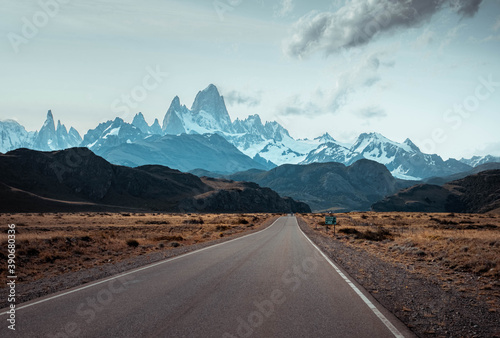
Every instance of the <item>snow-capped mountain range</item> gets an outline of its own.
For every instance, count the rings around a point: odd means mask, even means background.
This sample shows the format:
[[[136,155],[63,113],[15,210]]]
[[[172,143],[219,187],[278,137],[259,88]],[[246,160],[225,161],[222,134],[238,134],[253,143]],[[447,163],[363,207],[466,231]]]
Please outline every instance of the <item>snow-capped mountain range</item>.
[[[445,161],[438,155],[423,154],[409,138],[402,143],[394,142],[377,133],[361,134],[353,145],[347,145],[337,141],[327,133],[314,139],[294,139],[285,128],[276,122],[263,122],[257,113],[243,120],[231,121],[224,99],[213,84],[198,93],[190,109],[182,105],[179,96],[173,99],[161,125],[157,118],[151,126],[146,122],[142,113],[138,113],[130,124],[119,118],[102,123],[86,133],[83,138],[73,127],[68,131],[60,121],[55,125],[52,111],[48,112],[46,121],[39,131],[29,132],[17,122],[10,120],[0,121],[0,153],[23,147],[45,151],[63,149],[78,146],[86,147],[115,164],[134,166],[146,164],[160,164],[187,171],[198,168],[227,173],[255,168],[268,169],[284,164],[308,164],[318,162],[337,162],[349,165],[364,158],[384,164],[395,177],[406,179],[420,179],[436,176],[445,176],[468,170],[478,165],[490,162],[500,162],[500,158],[489,156],[458,160],[450,159]],[[221,161],[227,162],[225,166],[214,164]]]
[[[66,126],[59,121],[56,128],[52,112],[49,109],[45,122],[39,131],[33,132],[28,132],[24,127],[14,120],[10,120],[0,121],[0,152],[5,152],[19,148],[28,148],[36,150],[45,151],[57,150],[79,146],[82,142],[82,138],[76,129],[71,127],[68,133]]]

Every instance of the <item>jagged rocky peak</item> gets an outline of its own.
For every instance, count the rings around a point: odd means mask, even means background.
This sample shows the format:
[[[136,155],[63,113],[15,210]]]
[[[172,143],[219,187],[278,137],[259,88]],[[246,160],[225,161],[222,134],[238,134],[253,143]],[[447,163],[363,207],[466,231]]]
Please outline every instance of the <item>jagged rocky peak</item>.
[[[142,133],[149,134],[150,130],[150,128],[145,119],[144,115],[140,112],[137,114],[136,114],[132,122],[132,126],[133,125],[140,129]]]
[[[50,109],[47,114],[46,119],[42,127],[36,136],[34,143],[34,148],[38,150],[48,151],[52,150],[56,150],[58,147],[57,137],[53,115]]]
[[[420,152],[420,149],[408,138],[404,141],[403,145],[404,144],[410,147],[413,151]]]
[[[252,115],[248,116],[245,120],[236,119],[233,124],[234,131],[237,133],[249,133],[254,134],[259,133],[263,133],[264,126],[259,115],[255,114],[256,115]]]
[[[162,134],[162,127],[160,125],[158,118],[155,118],[155,120],[153,124],[151,125],[150,129],[150,133],[153,134]]]
[[[60,122],[62,121],[58,120],[56,131],[59,133],[67,134],[67,129],[65,125]]]
[[[175,96],[171,103],[169,110],[179,110],[181,107],[180,100],[179,96]]]
[[[53,115],[51,110],[48,110],[48,111],[44,125],[47,124],[54,123],[54,120]]]
[[[57,126],[54,122],[54,117],[52,112],[50,109],[47,113],[45,122],[39,131],[33,134],[33,141],[30,147],[36,150],[48,151],[57,150],[78,146],[81,141],[81,135],[73,128],[71,129],[69,135],[64,123],[63,125],[59,119],[57,122]]]
[[[178,135],[186,132],[183,120],[189,119],[189,114],[188,110],[185,106],[181,106],[180,99],[178,96],[175,96],[171,103],[169,108],[164,118],[163,123],[162,132],[165,134]]]
[[[314,139],[315,140],[320,142],[321,143],[337,142],[336,141],[328,132],[326,132],[321,136]]]
[[[144,114],[143,116],[142,112],[140,112],[135,115],[133,120],[136,121],[146,122],[145,119]]]
[[[380,147],[385,145],[389,145],[399,147],[404,146],[403,144],[399,144],[390,140],[384,136],[379,133],[373,132],[371,133],[362,133],[358,138],[351,148],[351,151],[362,153],[365,151],[372,151],[376,147]]]
[[[191,108],[192,112],[197,112],[201,110],[205,110],[207,108],[220,108],[221,104],[224,104],[225,109],[225,104],[223,98],[220,94],[216,86],[211,83],[208,87],[203,90],[198,92]]]
[[[222,131],[231,131],[232,123],[228,112],[225,103],[224,98],[220,94],[218,90],[215,85],[211,84],[207,88],[202,91],[198,92],[191,109],[193,115],[199,115],[203,111],[213,118],[215,123],[220,125]],[[200,117],[201,118],[206,119],[206,116]]]

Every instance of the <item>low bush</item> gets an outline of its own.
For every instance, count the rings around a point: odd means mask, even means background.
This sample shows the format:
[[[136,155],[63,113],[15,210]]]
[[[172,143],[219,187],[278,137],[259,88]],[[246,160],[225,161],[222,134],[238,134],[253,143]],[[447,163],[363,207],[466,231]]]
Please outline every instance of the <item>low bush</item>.
[[[204,224],[204,221],[201,217],[197,219],[192,219],[184,220],[183,223],[186,224]]]
[[[126,242],[128,246],[133,247],[134,247],[134,248],[139,246],[139,242],[137,240],[133,239],[128,239],[130,240],[126,240],[128,241]]]
[[[357,230],[353,228],[341,228],[340,230],[339,228],[339,233],[342,233],[350,235],[357,235],[361,233]]]

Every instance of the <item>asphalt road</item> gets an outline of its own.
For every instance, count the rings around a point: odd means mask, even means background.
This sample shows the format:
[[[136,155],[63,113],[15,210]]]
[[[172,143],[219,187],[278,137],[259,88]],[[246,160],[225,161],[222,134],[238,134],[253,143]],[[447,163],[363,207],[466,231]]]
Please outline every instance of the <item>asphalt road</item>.
[[[281,217],[269,229],[155,264],[115,277],[23,304],[18,304],[15,333],[8,329],[7,314],[1,314],[0,337],[226,337],[408,337],[412,336],[406,327],[345,276],[335,265],[325,258],[301,232],[294,217]]]

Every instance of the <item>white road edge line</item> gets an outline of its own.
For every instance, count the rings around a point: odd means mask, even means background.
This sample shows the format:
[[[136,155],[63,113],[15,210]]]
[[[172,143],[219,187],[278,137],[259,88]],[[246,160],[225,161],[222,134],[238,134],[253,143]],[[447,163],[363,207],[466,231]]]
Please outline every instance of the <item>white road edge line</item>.
[[[295,216],[295,220],[299,229],[304,237],[315,247],[326,260],[344,280],[360,297],[365,303],[372,311],[385,325],[391,332],[395,337],[400,338],[406,338],[399,331],[375,306],[359,289],[339,268],[308,236],[304,233],[298,224],[297,218]]]
[[[210,249],[232,242],[248,237],[258,234],[267,230],[271,228],[282,217],[278,217],[271,225],[264,229],[256,232],[221,243],[213,245],[177,256],[155,263],[120,274],[106,279],[98,282],[92,283],[70,291],[66,292],[47,298],[22,306],[16,307],[16,311],[20,310],[36,305],[58,298],[98,285],[105,283],[118,278],[132,274],[163,264],[188,256],[197,253]],[[9,313],[6,311],[1,313],[0,312],[0,316]]]

